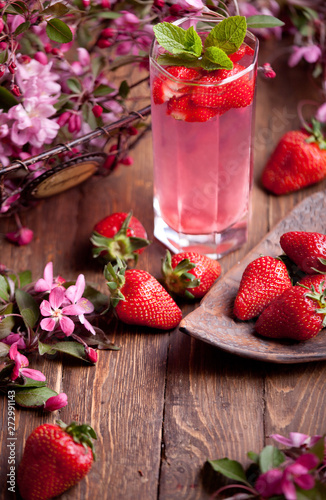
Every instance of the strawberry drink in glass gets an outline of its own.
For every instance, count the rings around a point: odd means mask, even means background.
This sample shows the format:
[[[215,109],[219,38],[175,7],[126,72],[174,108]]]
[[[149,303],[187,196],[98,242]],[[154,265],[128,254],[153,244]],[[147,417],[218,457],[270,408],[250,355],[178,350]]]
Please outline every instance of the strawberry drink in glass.
[[[250,196],[252,181],[252,148],[254,128],[254,110],[258,44],[256,37],[247,31],[245,17],[235,16],[222,21],[215,17],[206,19],[202,16],[182,19],[173,24],[161,23],[154,28],[156,39],[153,43],[150,58],[152,130],[154,157],[154,189],[155,237],[175,253],[185,250],[195,251],[217,258],[241,246],[247,239]]]

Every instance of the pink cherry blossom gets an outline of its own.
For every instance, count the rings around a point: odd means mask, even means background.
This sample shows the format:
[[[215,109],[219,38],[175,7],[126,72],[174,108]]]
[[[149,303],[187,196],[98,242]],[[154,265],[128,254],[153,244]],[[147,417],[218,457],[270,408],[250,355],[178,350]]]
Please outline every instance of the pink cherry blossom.
[[[72,310],[71,306],[68,306],[69,310],[62,306],[66,302],[65,291],[63,287],[57,287],[52,289],[49,295],[49,300],[43,300],[40,306],[41,315],[45,317],[40,321],[40,327],[44,330],[51,332],[53,332],[58,325],[62,331],[66,336],[70,336],[74,332],[75,325],[72,319],[67,316],[71,315],[75,315],[79,313],[79,309]]]
[[[80,311],[78,314],[78,317],[81,324],[83,324],[86,329],[95,335],[95,330],[85,317],[84,314],[90,313],[94,311],[94,307],[92,303],[87,299],[82,296],[84,292],[85,288],[85,279],[84,275],[80,274],[76,280],[76,284],[69,287],[66,291],[66,298],[73,304],[64,309],[70,311],[69,307],[71,307],[73,311],[78,307]]]
[[[54,411],[60,409],[68,404],[67,394],[63,393],[58,394],[58,395],[50,397],[44,404],[44,410],[49,411]]]
[[[43,100],[48,103],[54,104],[58,98],[61,91],[61,87],[57,80],[59,79],[59,75],[52,69],[53,63],[51,60],[48,64],[44,64],[33,58],[28,64],[17,64],[17,68],[16,81],[25,98],[33,97],[37,96],[39,100]]]
[[[6,239],[13,243],[15,243],[19,246],[22,246],[27,245],[33,240],[34,234],[32,230],[26,227],[21,226],[23,227],[19,227],[16,231],[6,233],[5,235]]]
[[[311,45],[299,47],[295,46],[294,45],[292,49],[293,51],[289,59],[288,63],[290,67],[296,66],[303,57],[308,63],[313,63],[317,62],[321,55],[321,50],[319,46],[311,44]]]
[[[287,438],[278,434],[273,434],[269,436],[274,439],[274,440],[288,447],[303,448],[310,448],[316,444],[322,436],[319,435],[311,436],[296,432],[290,432],[289,435],[291,437]]]
[[[16,343],[18,349],[24,349],[26,348],[26,344],[25,341],[22,336],[18,333],[11,333],[0,342],[2,342],[8,345],[13,345],[11,344]]]
[[[39,293],[40,292],[49,292],[54,288],[62,285],[65,281],[61,276],[57,276],[54,280],[53,275],[53,264],[52,262],[48,262],[45,267],[44,269],[43,278],[41,278],[36,282],[34,286],[34,290]]]
[[[19,352],[17,347],[17,343],[15,343],[10,346],[9,355],[10,359],[14,361],[15,363],[10,377],[12,381],[16,380],[21,374],[29,378],[40,381],[45,381],[46,379],[43,373],[38,370],[27,368],[29,366],[29,362],[27,358]]]

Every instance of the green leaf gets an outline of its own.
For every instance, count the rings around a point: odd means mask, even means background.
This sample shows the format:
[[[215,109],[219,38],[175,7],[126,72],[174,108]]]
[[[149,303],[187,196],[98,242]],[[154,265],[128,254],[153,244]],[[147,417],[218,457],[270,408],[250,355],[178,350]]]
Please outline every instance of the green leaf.
[[[31,271],[27,270],[18,273],[20,288],[22,288],[32,282],[32,276]]]
[[[97,13],[96,12],[96,16],[101,18],[108,19],[117,19],[121,17],[122,15],[122,14],[117,12],[111,11],[105,11],[103,10]]]
[[[261,452],[259,458],[259,465],[262,473],[264,473],[271,469],[275,468],[285,461],[285,457],[283,453],[277,448],[271,445],[267,445]]]
[[[320,461],[323,461],[325,452],[325,436],[324,436],[316,442],[314,446],[309,449],[309,453],[313,453],[314,454],[318,457]]]
[[[66,341],[58,342],[55,344],[46,344],[39,341],[38,346],[40,355],[48,354],[52,355],[57,352],[61,352],[83,360],[88,361],[86,356],[85,349],[84,345],[78,342],[70,341]]]
[[[157,61],[160,65],[165,66],[163,65],[170,66],[183,66],[188,68],[192,68],[201,67],[201,61],[200,61],[192,56],[181,57],[168,54],[163,54],[158,57]]]
[[[177,54],[181,52],[185,51],[185,35],[186,31],[180,27],[167,22],[159,23],[153,27],[154,33],[159,44],[164,48],[173,54]]]
[[[93,287],[89,285],[87,285],[84,291],[83,296],[92,302],[95,311],[100,311],[107,307],[109,300],[108,296],[100,292],[96,289]]]
[[[6,279],[3,275],[0,275],[0,298],[1,298],[5,301],[9,301],[9,287],[8,283]]]
[[[248,28],[256,29],[263,28],[271,28],[281,26],[285,25],[283,24],[285,23],[276,18],[272,16],[268,15],[252,15],[254,16],[249,16],[246,20]]]
[[[13,95],[9,90],[2,86],[0,86],[0,109],[5,112],[6,112],[12,107],[18,104],[19,102]]]
[[[63,43],[67,43],[73,41],[73,35],[70,29],[64,22],[59,19],[54,18],[47,22],[46,33],[50,39],[56,42]]]
[[[6,357],[8,355],[10,348],[10,346],[2,342],[0,342],[0,358],[2,357]]]
[[[13,4],[9,5],[6,9],[6,13],[9,14],[18,14],[22,16],[23,16],[26,11],[27,13],[27,8],[24,2],[16,2]]]
[[[195,31],[193,26],[192,26],[186,31],[184,40],[185,48],[186,50],[195,56],[199,57],[201,55],[203,47],[202,46],[202,42],[200,37]]]
[[[40,15],[50,15],[56,17],[61,17],[68,13],[70,11],[69,10],[66,5],[60,2],[58,2],[54,4],[49,6],[40,12]]]
[[[258,454],[255,452],[249,451],[247,454],[248,458],[254,462],[254,463],[258,464],[259,462],[259,454]]]
[[[18,35],[26,31],[30,28],[31,24],[29,21],[25,21],[27,22],[24,22],[17,27],[14,33],[14,35]]]
[[[210,32],[205,41],[204,46],[206,48],[213,46],[218,47],[223,50],[227,54],[231,54],[237,51],[243,42],[246,32],[247,27],[246,20],[245,16],[232,16],[226,19],[225,19],[215,26],[211,32]]]
[[[244,483],[248,485],[247,479],[242,465],[238,462],[227,458],[220,459],[211,461],[209,460],[208,462],[216,472],[217,471],[226,477],[230,479]]]
[[[25,325],[30,328],[33,328],[37,321],[39,316],[39,309],[37,304],[33,297],[29,294],[21,289],[16,289],[15,296],[20,313],[22,315]]]
[[[26,377],[24,377],[24,382],[21,384],[15,383],[9,384],[10,386],[18,388],[37,387],[45,387],[46,385],[46,381],[40,381],[36,380]]]
[[[105,96],[113,92],[115,89],[103,84],[101,84],[94,90],[93,95],[96,97]]]
[[[80,83],[77,78],[69,78],[67,81],[67,85],[72,92],[78,94],[82,91],[82,87]]]
[[[233,68],[233,64],[231,60],[222,49],[219,48],[214,46],[211,46],[206,49],[205,54],[205,59],[207,58],[209,61],[219,66],[219,68],[223,69],[227,69],[229,70]]]
[[[119,94],[123,99],[127,98],[128,95],[130,91],[130,88],[127,81],[125,80],[123,80],[120,85],[119,88]]]
[[[4,339],[5,338],[10,334],[13,329],[15,323],[14,318],[15,317],[9,316],[0,321],[0,339]],[[5,306],[5,307],[1,309],[1,314],[11,314],[13,311],[13,305],[14,304],[10,303]]]
[[[34,408],[43,406],[44,404],[50,397],[58,395],[58,393],[47,387],[31,387],[33,388],[20,389],[15,391],[15,399],[17,404],[24,407]]]

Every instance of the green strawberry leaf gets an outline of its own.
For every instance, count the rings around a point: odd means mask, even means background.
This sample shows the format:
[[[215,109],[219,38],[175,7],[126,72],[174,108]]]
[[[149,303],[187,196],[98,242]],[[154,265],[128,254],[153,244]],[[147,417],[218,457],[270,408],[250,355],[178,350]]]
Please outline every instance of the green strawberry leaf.
[[[207,37],[204,44],[205,49],[212,46],[218,47],[223,50],[227,54],[231,54],[237,51],[243,42],[247,28],[246,18],[243,16],[232,16],[226,19],[225,19],[214,27]]]
[[[186,31],[178,26],[172,24],[167,22],[162,22],[153,27],[154,32],[157,40],[160,45],[168,51],[173,54],[177,54],[181,52],[185,51],[185,35]]]
[[[199,58],[202,52],[202,42],[200,37],[196,32],[193,27],[192,25],[186,32],[184,42],[186,51],[196,56]]]
[[[220,473],[226,477],[230,479],[244,483],[250,486],[248,482],[246,477],[245,472],[242,466],[239,462],[225,458],[221,459],[215,460],[209,460],[208,462],[214,470]]]
[[[280,26],[284,26],[284,22],[272,16],[268,15],[254,15],[253,16],[249,16],[246,20],[248,28],[254,29],[265,28],[271,28]]]
[[[233,68],[233,64],[231,60],[223,50],[219,48],[214,46],[211,46],[206,49],[205,53],[204,58],[209,60],[210,62],[215,64],[216,66],[217,64],[220,69],[225,69],[229,70]]]

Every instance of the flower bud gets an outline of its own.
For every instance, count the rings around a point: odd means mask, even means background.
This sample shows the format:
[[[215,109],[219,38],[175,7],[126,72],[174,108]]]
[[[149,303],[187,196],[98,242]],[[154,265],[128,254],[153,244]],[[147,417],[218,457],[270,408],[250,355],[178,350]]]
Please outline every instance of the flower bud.
[[[17,97],[20,97],[21,95],[20,89],[19,88],[16,84],[12,84],[10,88],[11,92]]]
[[[81,119],[80,115],[75,115],[75,131],[78,132],[81,130]]]
[[[7,47],[7,43],[5,42],[0,42],[0,50],[6,50]]]
[[[127,131],[130,136],[133,136],[138,135],[138,129],[136,127],[132,126],[131,126],[127,128]]]
[[[88,360],[91,362],[95,364],[96,363],[98,359],[98,355],[97,350],[96,352],[93,348],[87,347],[89,348],[85,348],[85,352]]]
[[[101,7],[105,9],[105,8],[108,9],[109,9],[111,5],[109,0],[102,0],[101,3]]]
[[[62,51],[60,49],[56,48],[52,48],[51,53],[56,56],[60,58],[63,58],[64,57]]]
[[[258,68],[263,71],[262,72],[265,77],[268,78],[272,79],[276,77],[276,73],[273,69],[269,63],[264,63],[262,67]]]
[[[47,65],[48,61],[48,59],[45,53],[41,51],[39,51],[35,53],[34,58],[36,60],[43,65]]]
[[[113,28],[108,27],[108,28],[103,29],[100,34],[100,37],[103,38],[109,38],[113,37],[113,36],[115,32]]]
[[[6,2],[1,1],[0,4],[0,9],[4,8],[6,6]]]
[[[53,49],[52,45],[50,43],[46,43],[44,46],[44,49],[45,53],[52,53],[52,49]]]
[[[94,105],[92,109],[92,111],[95,117],[100,117],[103,111],[103,108],[99,105]]]
[[[70,112],[66,111],[62,113],[57,120],[58,125],[61,127],[64,127],[62,126],[66,125],[70,118],[71,114]]]
[[[67,396],[65,393],[61,393],[57,395],[49,398],[48,398],[44,405],[44,410],[49,411],[54,411],[60,409],[68,404]]]
[[[12,61],[8,66],[8,68],[11,74],[14,74],[16,71],[17,66],[16,65],[14,61]]]
[[[164,7],[165,3],[165,1],[163,0],[154,0],[154,6],[159,7],[157,8],[161,8]]]
[[[10,242],[15,243],[20,246],[28,245],[32,240],[33,238],[33,231],[26,227],[21,227],[16,231],[12,232],[8,232],[5,236]]]
[[[1,17],[0,20],[0,34],[2,32],[4,27],[4,23]]]
[[[180,14],[183,9],[180,5],[175,4],[170,6],[169,11],[171,15],[176,16]]]
[[[31,57],[27,55],[21,55],[19,59],[19,62],[22,64],[27,64],[31,61]]]
[[[100,48],[107,48],[111,46],[111,42],[109,40],[102,38],[101,38],[97,41],[96,45]]]
[[[91,2],[89,1],[91,0],[82,0],[83,7],[85,8],[89,7]]]
[[[120,163],[126,166],[130,166],[132,165],[134,161],[132,157],[131,156],[127,156],[123,158],[120,161]]]

